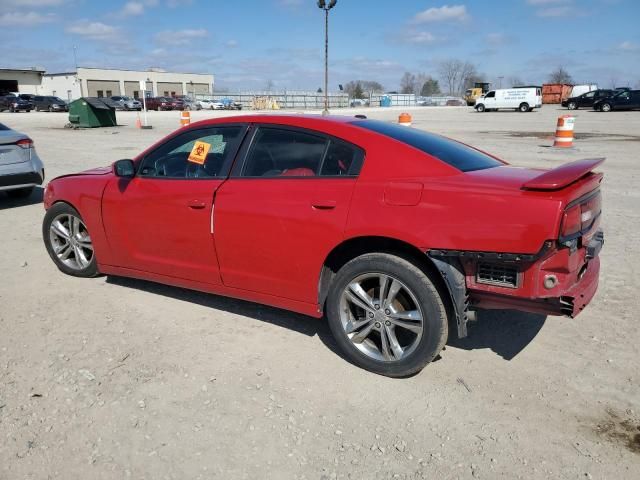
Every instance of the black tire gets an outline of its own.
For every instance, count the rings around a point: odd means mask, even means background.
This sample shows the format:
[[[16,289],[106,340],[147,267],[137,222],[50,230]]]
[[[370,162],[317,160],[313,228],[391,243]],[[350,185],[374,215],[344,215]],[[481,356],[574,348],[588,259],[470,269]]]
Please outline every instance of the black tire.
[[[567,104],[567,108],[570,110],[576,110],[578,109],[578,105],[574,102],[570,102]]]
[[[15,189],[9,190],[6,192],[8,196],[15,198],[25,198],[30,196],[34,189],[34,188],[35,187],[31,186],[30,187],[26,187]]]
[[[606,102],[601,104],[599,110],[602,112],[609,112],[613,110],[612,106],[610,103]]]
[[[72,276],[88,278],[97,276],[99,273],[97,267],[97,263],[95,254],[93,254],[90,262],[86,268],[78,269],[69,267],[58,258],[53,249],[50,236],[50,231],[51,223],[60,215],[73,215],[82,221],[82,218],[75,208],[68,204],[60,201],[47,210],[43,222],[42,228],[43,240],[48,253],[51,258],[58,269],[64,273]]]
[[[519,107],[519,111],[524,113],[530,111],[530,108],[528,103],[524,102],[522,103],[521,103]]]
[[[478,112],[485,112],[486,108],[485,108],[484,104],[479,104],[475,107]]]
[[[53,109],[50,105],[47,110],[50,114],[53,110]]]
[[[446,309],[436,287],[425,273],[408,260],[395,255],[383,253],[369,253],[358,257],[350,261],[339,270],[331,284],[326,304],[326,312],[330,328],[340,349],[348,359],[358,366],[375,373],[391,377],[405,377],[418,373],[441,352],[447,339],[448,331],[448,322]],[[368,274],[384,274],[399,280],[412,292],[422,312],[423,322],[422,334],[410,353],[397,360],[384,361],[373,358],[354,346],[344,329],[340,314],[342,295],[349,284],[359,277]]]

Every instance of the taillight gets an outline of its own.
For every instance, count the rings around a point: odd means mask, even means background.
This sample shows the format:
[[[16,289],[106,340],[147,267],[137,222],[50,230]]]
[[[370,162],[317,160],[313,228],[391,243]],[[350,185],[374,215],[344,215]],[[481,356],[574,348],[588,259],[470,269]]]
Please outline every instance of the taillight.
[[[563,218],[562,225],[560,233],[560,238],[566,238],[574,235],[581,231],[582,227],[581,214],[581,209],[579,204],[565,211]]]
[[[18,141],[17,140],[16,145],[24,149],[34,148],[33,147],[33,141],[30,139],[22,139]]]
[[[599,216],[601,212],[601,194],[598,192],[580,203],[566,209],[563,216],[560,232],[560,239],[565,240],[575,238],[588,231],[594,222]]]

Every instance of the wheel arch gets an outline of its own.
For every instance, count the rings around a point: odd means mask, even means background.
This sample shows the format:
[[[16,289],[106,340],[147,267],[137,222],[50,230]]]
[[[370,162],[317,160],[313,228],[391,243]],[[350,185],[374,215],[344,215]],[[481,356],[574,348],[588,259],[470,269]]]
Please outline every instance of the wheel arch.
[[[380,236],[358,236],[346,240],[336,246],[326,257],[321,269],[318,281],[318,306],[323,312],[330,287],[333,279],[342,266],[356,257],[369,253],[386,253],[395,255],[411,262],[423,271],[434,284],[444,303],[450,323],[455,319],[454,305],[456,292],[452,291],[445,281],[440,269],[428,255],[419,248],[405,241],[390,237]]]

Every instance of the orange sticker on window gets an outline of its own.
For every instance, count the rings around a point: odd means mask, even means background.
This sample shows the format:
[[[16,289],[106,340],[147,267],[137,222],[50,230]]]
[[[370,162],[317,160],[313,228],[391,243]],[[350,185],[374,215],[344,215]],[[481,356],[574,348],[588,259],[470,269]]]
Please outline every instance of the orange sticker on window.
[[[201,141],[196,141],[194,145],[188,158],[188,161],[194,163],[202,165],[204,164],[209,151],[212,145]]]

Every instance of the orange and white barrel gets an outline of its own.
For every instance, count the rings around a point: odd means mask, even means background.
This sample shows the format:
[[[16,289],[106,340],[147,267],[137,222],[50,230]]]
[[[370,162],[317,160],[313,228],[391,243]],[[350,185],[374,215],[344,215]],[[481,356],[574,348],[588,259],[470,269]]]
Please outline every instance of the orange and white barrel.
[[[398,121],[400,125],[407,126],[411,126],[412,124],[412,118],[410,114],[406,113],[402,113],[399,115],[399,119]]]
[[[180,122],[182,127],[189,125],[190,123],[190,112],[188,111],[182,111],[181,114],[181,118]]]
[[[554,143],[554,147],[566,148],[573,147],[573,133],[574,129],[575,117],[571,115],[564,115],[559,117],[558,117],[556,130]]]

